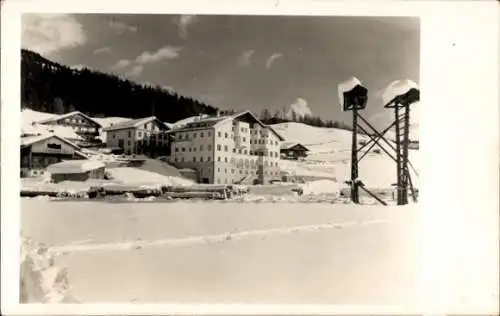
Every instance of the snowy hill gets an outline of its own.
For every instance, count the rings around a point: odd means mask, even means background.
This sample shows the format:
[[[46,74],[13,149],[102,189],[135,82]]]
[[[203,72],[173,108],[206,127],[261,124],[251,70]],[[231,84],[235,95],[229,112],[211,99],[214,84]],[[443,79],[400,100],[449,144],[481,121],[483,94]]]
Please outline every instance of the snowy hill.
[[[294,175],[324,178],[331,178],[341,182],[350,179],[350,168],[351,132],[344,130],[332,128],[322,128],[309,126],[301,123],[280,123],[271,126],[288,141],[293,142],[298,142],[307,147],[310,151],[305,161],[289,161],[283,160],[281,163],[282,170]],[[359,172],[360,178],[368,187],[389,188],[396,180],[396,166],[392,159],[383,153],[377,153],[373,151],[379,147],[375,146],[359,163]],[[410,160],[418,173],[418,151],[410,150]],[[358,140],[367,142],[369,138],[363,135],[359,135]],[[417,181],[417,177],[412,172],[412,180],[415,185]],[[384,147],[392,154],[391,150],[386,144]]]

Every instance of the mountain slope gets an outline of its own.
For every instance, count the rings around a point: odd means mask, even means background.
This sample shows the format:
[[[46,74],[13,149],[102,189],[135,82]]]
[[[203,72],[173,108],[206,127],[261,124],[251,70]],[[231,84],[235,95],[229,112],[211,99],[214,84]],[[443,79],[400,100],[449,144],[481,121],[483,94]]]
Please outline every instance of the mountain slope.
[[[67,66],[51,61],[37,53],[22,49],[21,54],[21,75],[22,105],[33,110],[52,113],[63,113],[78,110],[91,116],[122,117],[138,118],[154,114],[163,121],[171,122],[202,113],[212,114],[216,112],[216,108],[184,96],[180,96],[174,92],[170,92],[161,88],[138,84],[121,78],[117,76],[87,69],[73,69]]]

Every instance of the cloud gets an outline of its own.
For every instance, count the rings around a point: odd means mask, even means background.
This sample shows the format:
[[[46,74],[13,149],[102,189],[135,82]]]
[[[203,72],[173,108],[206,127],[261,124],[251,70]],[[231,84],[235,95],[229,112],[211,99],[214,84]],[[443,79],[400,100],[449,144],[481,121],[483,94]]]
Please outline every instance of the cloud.
[[[143,70],[144,69],[142,65],[136,65],[132,67],[125,75],[131,77],[136,77],[142,74]]]
[[[179,57],[179,53],[182,49],[181,47],[165,46],[156,51],[152,53],[148,51],[142,53],[136,58],[136,62],[140,64],[155,63],[164,60],[174,59]]]
[[[244,52],[239,56],[238,60],[238,64],[243,67],[249,66],[251,62],[251,58],[254,53],[254,50],[248,50]]]
[[[96,55],[104,53],[109,53],[111,52],[111,48],[108,46],[100,48],[99,48],[93,51],[93,54]]]
[[[131,61],[127,59],[122,59],[118,61],[112,66],[112,69],[119,70],[119,69],[123,69],[130,65],[131,63]]]
[[[83,45],[87,42],[87,36],[83,28],[82,24],[77,21],[74,16],[67,14],[24,14],[22,20],[22,47],[28,49],[33,50],[42,54],[49,54],[63,49],[72,48]]]
[[[197,15],[181,15],[178,19],[174,20],[178,27],[178,35],[182,38],[187,38],[188,34],[188,29],[189,25],[193,24],[197,19]]]
[[[287,118],[292,118],[293,112],[294,112],[297,117],[304,116],[312,116],[313,114],[311,110],[308,106],[308,104],[306,100],[302,98],[297,98],[294,103],[291,104],[287,113],[285,114]]]
[[[266,64],[266,69],[270,69],[270,68],[275,60],[281,57],[283,57],[283,54],[281,53],[274,53],[267,59]]]
[[[138,31],[138,27],[134,25],[130,25],[125,23],[121,21],[116,21],[118,20],[111,19],[109,22],[109,26],[113,29],[120,33],[122,33],[126,31],[132,32],[136,32]]]

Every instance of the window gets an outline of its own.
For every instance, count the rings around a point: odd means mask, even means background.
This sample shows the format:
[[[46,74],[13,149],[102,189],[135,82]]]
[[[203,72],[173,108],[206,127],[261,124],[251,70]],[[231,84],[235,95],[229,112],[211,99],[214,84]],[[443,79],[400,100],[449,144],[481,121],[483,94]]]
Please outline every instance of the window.
[[[228,158],[226,156],[225,159],[224,159],[226,163],[228,162]]]
[[[241,151],[243,150],[239,149],[238,152],[240,154],[243,152]]]
[[[240,130],[242,131],[240,132],[244,132],[244,128],[242,126]]]
[[[196,157],[194,155],[193,160],[193,162],[196,162]]]
[[[246,140],[246,138],[244,137],[242,139],[244,143]]]
[[[200,158],[200,162],[203,162],[204,160],[202,155]]]
[[[207,150],[211,151],[212,150],[212,146],[210,145],[208,145],[207,148]]]
[[[252,144],[252,140],[250,138],[250,144]]]
[[[224,169],[225,173],[227,173],[227,168]]]
[[[200,132],[200,137],[203,138],[204,137],[204,133],[202,132]]]
[[[184,162],[185,162],[185,158],[183,157],[181,157],[181,161]]]
[[[208,156],[207,159],[207,161],[211,161],[211,156]]]
[[[220,131],[219,131],[217,135],[219,137],[223,136],[222,135]]]
[[[220,168],[218,168],[218,172],[220,172]]]
[[[192,152],[192,148],[189,148],[189,152]]]
[[[176,147],[175,150],[175,152],[179,152],[179,148]]]
[[[182,152],[185,152],[185,148],[183,146],[181,149]]]
[[[228,139],[228,133],[227,132],[224,134],[226,139],[227,137]]]
[[[236,149],[234,147],[232,151],[234,152],[232,153],[236,153]]]
[[[228,151],[228,147],[226,144],[224,147],[224,151],[227,152]]]
[[[233,173],[234,175],[235,170],[233,169],[231,169],[231,173]]]
[[[221,146],[219,143],[217,146],[217,150],[220,151],[221,151]]]
[[[115,139],[116,138],[116,134],[113,134],[113,137],[111,138]]]
[[[200,146],[200,151],[203,151],[204,150],[204,146],[202,143]]]
[[[210,137],[212,136],[212,133],[211,132],[207,132],[207,136]]]
[[[246,155],[247,154],[247,150],[244,150],[244,154]]]
[[[220,156],[216,157],[218,158],[217,161],[221,161],[221,157]]]
[[[178,135],[178,139],[181,140],[182,140],[182,135],[180,132]]]
[[[193,138],[196,138],[197,137],[197,133],[196,132],[193,134]]]
[[[196,152],[197,151],[195,146],[193,149],[193,152]]]
[[[128,146],[132,145],[131,144],[131,140],[128,140]]]
[[[128,134],[129,139],[131,136],[131,131],[129,129]]]

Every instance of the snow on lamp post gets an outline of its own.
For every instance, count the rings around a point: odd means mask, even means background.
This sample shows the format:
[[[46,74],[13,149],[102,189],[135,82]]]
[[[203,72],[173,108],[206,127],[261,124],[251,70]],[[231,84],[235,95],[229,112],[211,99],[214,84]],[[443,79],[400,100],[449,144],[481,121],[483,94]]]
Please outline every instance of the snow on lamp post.
[[[343,112],[352,111],[353,115],[352,130],[351,164],[351,178],[350,182],[351,188],[351,199],[353,203],[359,203],[358,176],[358,151],[357,142],[358,124],[357,120],[358,116],[358,110],[362,110],[365,109],[368,97],[368,91],[357,78],[353,77],[341,82],[338,86],[339,103]]]
[[[417,103],[420,99],[420,91],[417,84],[409,79],[404,80],[398,80],[391,83],[385,90],[382,97],[385,108],[394,108],[395,122],[396,161],[397,167],[397,205],[403,205],[408,203],[408,184],[412,192],[412,196],[415,202],[416,198],[411,179],[408,167],[409,162],[408,155],[410,120],[410,105]],[[401,109],[403,113],[400,113]]]

